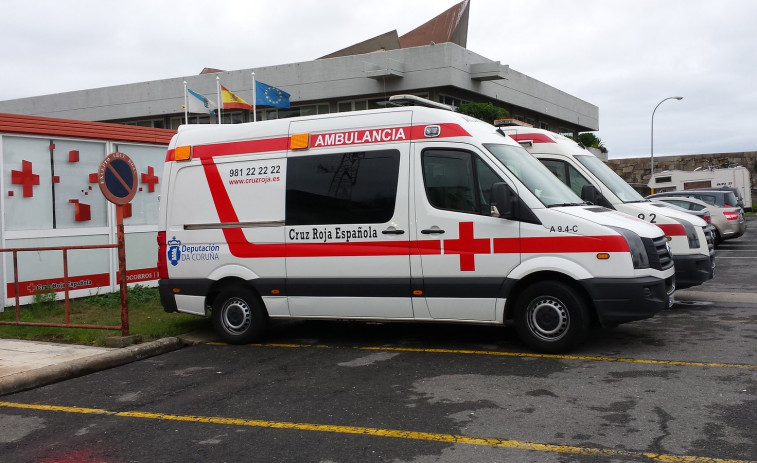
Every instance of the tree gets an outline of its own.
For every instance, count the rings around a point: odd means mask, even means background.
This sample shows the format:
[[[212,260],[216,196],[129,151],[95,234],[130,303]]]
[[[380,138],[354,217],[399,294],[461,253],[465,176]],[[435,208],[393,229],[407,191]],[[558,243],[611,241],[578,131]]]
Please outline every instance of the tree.
[[[490,124],[495,120],[509,117],[509,112],[503,108],[495,106],[491,102],[483,103],[478,103],[473,102],[469,103],[463,103],[457,108],[457,112],[479,119]]]
[[[586,133],[582,133],[578,135],[578,141],[586,147],[589,148],[595,148],[599,149],[603,153],[607,153],[608,151],[606,147],[603,144],[600,138],[599,138],[593,133],[588,132]]]

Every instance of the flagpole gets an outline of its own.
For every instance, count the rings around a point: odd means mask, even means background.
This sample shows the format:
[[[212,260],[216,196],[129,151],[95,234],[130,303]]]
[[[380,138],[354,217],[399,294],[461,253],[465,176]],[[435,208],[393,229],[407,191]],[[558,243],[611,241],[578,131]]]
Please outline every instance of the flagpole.
[[[255,77],[255,73],[253,70],[252,75],[252,88],[253,96],[252,100],[253,102],[252,106],[253,110],[253,122],[256,122],[256,95],[257,93],[256,88]]]
[[[219,124],[223,123],[221,121],[222,114],[223,102],[221,95],[220,84],[220,77],[218,76],[216,77],[217,85],[217,96],[219,104],[218,107],[217,123]]]
[[[185,112],[185,124],[188,124],[188,107],[187,86],[187,82],[185,81],[183,82],[184,88],[184,106]]]

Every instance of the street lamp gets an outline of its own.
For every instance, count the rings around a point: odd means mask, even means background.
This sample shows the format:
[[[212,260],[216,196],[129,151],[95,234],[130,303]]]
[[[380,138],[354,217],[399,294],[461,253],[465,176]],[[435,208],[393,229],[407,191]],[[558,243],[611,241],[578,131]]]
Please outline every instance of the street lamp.
[[[651,152],[650,161],[651,168],[650,177],[650,184],[652,181],[652,179],[654,172],[654,116],[657,109],[662,103],[666,101],[672,99],[681,100],[684,98],[681,96],[676,96],[674,97],[669,97],[662,100],[657,105],[654,109],[652,114],[651,125],[651,149],[650,154]]]

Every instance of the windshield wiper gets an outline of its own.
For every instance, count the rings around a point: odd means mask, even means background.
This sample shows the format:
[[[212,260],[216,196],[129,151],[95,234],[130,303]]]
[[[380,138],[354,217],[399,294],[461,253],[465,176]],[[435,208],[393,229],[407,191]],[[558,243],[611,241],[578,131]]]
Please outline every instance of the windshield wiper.
[[[590,203],[584,202],[580,203],[565,203],[551,204],[546,206],[547,208],[558,207],[563,207],[578,206],[587,205]]]

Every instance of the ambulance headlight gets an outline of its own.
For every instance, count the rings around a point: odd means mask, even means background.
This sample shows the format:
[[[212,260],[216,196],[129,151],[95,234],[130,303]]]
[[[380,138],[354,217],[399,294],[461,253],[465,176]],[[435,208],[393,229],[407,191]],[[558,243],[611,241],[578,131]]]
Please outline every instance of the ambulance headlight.
[[[631,254],[633,265],[635,269],[650,268],[649,260],[646,248],[640,236],[632,231],[624,228],[614,227],[609,227],[624,237],[628,245]]]
[[[696,249],[700,247],[700,244],[696,229],[696,227],[691,223],[685,220],[681,219],[677,219],[683,226],[685,230],[688,242],[689,248],[692,249]]]

